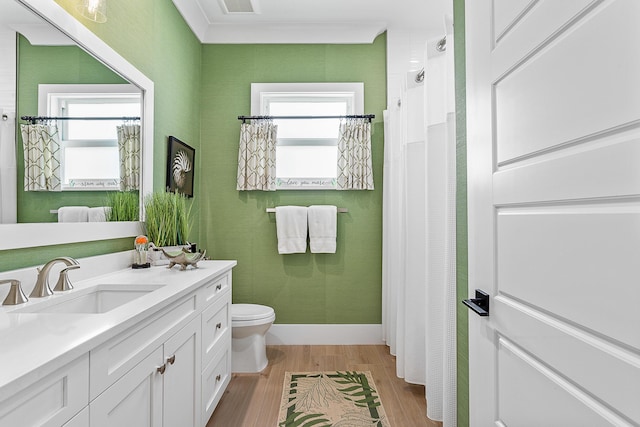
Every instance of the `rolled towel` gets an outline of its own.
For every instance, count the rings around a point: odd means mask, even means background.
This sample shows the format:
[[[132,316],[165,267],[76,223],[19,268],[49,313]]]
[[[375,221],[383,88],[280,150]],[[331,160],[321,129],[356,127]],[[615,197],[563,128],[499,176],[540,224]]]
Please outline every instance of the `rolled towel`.
[[[322,205],[322,206],[317,205],[308,207],[308,221],[309,227],[310,249],[312,253],[336,253],[337,222],[337,206]]]
[[[88,222],[88,214],[89,208],[86,206],[67,206],[58,208],[58,222]]]
[[[281,206],[276,208],[276,222],[278,245],[278,252],[281,254],[306,253],[307,227],[307,207],[293,206]]]

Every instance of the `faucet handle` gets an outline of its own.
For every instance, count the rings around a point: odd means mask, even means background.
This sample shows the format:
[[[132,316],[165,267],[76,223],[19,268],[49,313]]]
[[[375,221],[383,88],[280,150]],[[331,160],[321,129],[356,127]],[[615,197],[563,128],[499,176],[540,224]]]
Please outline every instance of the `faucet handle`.
[[[21,288],[21,283],[19,280],[11,279],[5,280],[0,280],[0,284],[10,283],[11,287],[2,305],[15,305],[22,304],[28,301],[28,299],[24,293]]]
[[[80,268],[80,265],[71,265],[71,266],[64,268],[60,273],[58,281],[56,285],[52,291],[67,291],[73,289],[73,286],[70,281],[67,274],[68,271],[71,270]]]

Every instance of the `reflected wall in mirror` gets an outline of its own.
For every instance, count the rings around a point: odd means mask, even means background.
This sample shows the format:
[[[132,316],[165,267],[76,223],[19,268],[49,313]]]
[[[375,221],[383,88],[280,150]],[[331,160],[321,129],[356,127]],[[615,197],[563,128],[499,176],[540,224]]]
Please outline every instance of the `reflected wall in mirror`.
[[[75,45],[78,57],[85,55],[82,50],[119,76],[116,80],[129,82],[138,88],[142,97],[142,106],[140,126],[140,151],[139,194],[143,195],[153,190],[153,137],[154,83],[122,56],[87,28],[80,23],[55,2],[47,0],[0,0],[0,39],[10,40],[0,43],[0,80],[5,82],[5,75],[12,79],[12,84],[0,84],[0,107],[7,120],[0,119],[0,123],[13,128],[8,132],[14,143],[4,145],[1,158],[5,160],[4,147],[13,149],[13,155],[5,158],[16,159],[16,137],[19,118],[16,113],[16,100],[21,97],[15,90],[17,79],[16,62],[10,59],[17,57],[18,34],[22,35],[32,45]],[[136,236],[142,231],[140,222],[123,221],[117,222],[97,222],[81,224],[37,223],[15,223],[17,219],[16,208],[8,224],[0,217],[0,251],[14,249],[118,239]],[[18,162],[0,161],[1,166],[17,181],[7,187],[14,192],[12,197],[17,201],[17,190],[24,184],[17,179]],[[69,69],[68,64],[63,66],[62,72],[69,70],[67,77],[85,75],[87,70],[83,67]],[[0,212],[5,211],[2,196],[5,187],[0,186]],[[25,114],[38,115],[35,110]],[[140,208],[142,197],[137,197]],[[48,213],[49,207],[40,210]],[[5,136],[4,128],[0,128]],[[141,211],[140,218],[145,214]]]
[[[82,121],[85,128],[93,130],[92,135],[75,136],[73,131],[79,127],[80,121],[54,121],[43,123],[55,127],[60,145],[59,155],[60,169],[56,172],[62,183],[55,191],[32,191],[25,186],[25,162],[24,139],[20,127],[25,121],[20,120],[20,116],[73,116],[105,116],[107,105],[111,103],[113,116],[141,116],[141,91],[79,46],[44,20],[27,10],[13,0],[0,0],[0,8],[5,12],[0,20],[0,48],[4,54],[0,56],[0,71],[3,77],[3,85],[0,89],[0,107],[8,119],[2,122],[0,145],[3,160],[0,166],[0,223],[13,223],[56,222],[63,217],[56,214],[59,208],[70,206],[83,206],[93,208],[108,206],[112,191],[120,191],[120,164],[117,126],[134,124],[109,121]],[[71,177],[71,167],[74,152],[87,160],[76,164],[96,162],[89,170],[96,170],[100,166],[110,166],[99,176]],[[51,95],[42,90],[45,85],[58,85],[58,92],[66,90],[63,85],[75,85],[66,92],[77,95],[60,101],[53,107]],[[135,92],[137,97],[134,106],[123,92]],[[82,90],[76,85],[93,85],[92,94]],[[139,186],[122,188],[138,194]],[[140,142],[138,138],[138,163],[140,158]],[[128,105],[118,104],[118,99],[126,101]],[[138,184],[141,180],[141,176],[132,179]],[[118,90],[125,85],[134,89]],[[99,95],[112,91],[112,96]],[[18,90],[11,93],[10,86]],[[96,132],[99,127],[105,131]]]

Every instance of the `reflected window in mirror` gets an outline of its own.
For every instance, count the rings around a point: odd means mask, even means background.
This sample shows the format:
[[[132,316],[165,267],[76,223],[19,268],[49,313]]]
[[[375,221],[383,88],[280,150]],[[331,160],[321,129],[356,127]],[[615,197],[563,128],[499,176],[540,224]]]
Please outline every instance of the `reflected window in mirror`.
[[[340,119],[274,119],[274,123],[278,126],[276,150],[276,189],[336,189],[338,145]],[[343,116],[363,113],[364,95],[363,83],[257,83],[252,85],[252,114],[274,116]]]
[[[62,190],[117,190],[121,188],[121,157],[118,138],[118,127],[124,124],[119,118],[112,120],[60,120],[58,125],[60,132],[62,176]],[[76,85],[44,85],[39,85],[39,110],[46,109],[42,114],[51,117],[70,117],[74,118],[97,117],[141,117],[141,96],[138,88],[132,85],[108,84]]]

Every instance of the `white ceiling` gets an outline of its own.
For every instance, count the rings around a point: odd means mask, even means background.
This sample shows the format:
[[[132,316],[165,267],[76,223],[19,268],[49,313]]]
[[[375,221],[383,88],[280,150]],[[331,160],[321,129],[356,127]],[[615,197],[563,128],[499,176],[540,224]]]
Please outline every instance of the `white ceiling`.
[[[0,29],[6,28],[23,34],[29,41],[32,45],[72,45],[76,44],[72,40],[48,23],[22,5],[13,0],[0,0]]]
[[[451,12],[452,0],[172,0],[178,9],[201,42],[206,43],[370,43],[379,34],[389,28],[406,29],[420,29],[435,33],[442,33],[444,29],[444,15]],[[253,4],[258,13],[243,13],[229,14],[225,13],[222,5],[223,1],[232,4]]]

